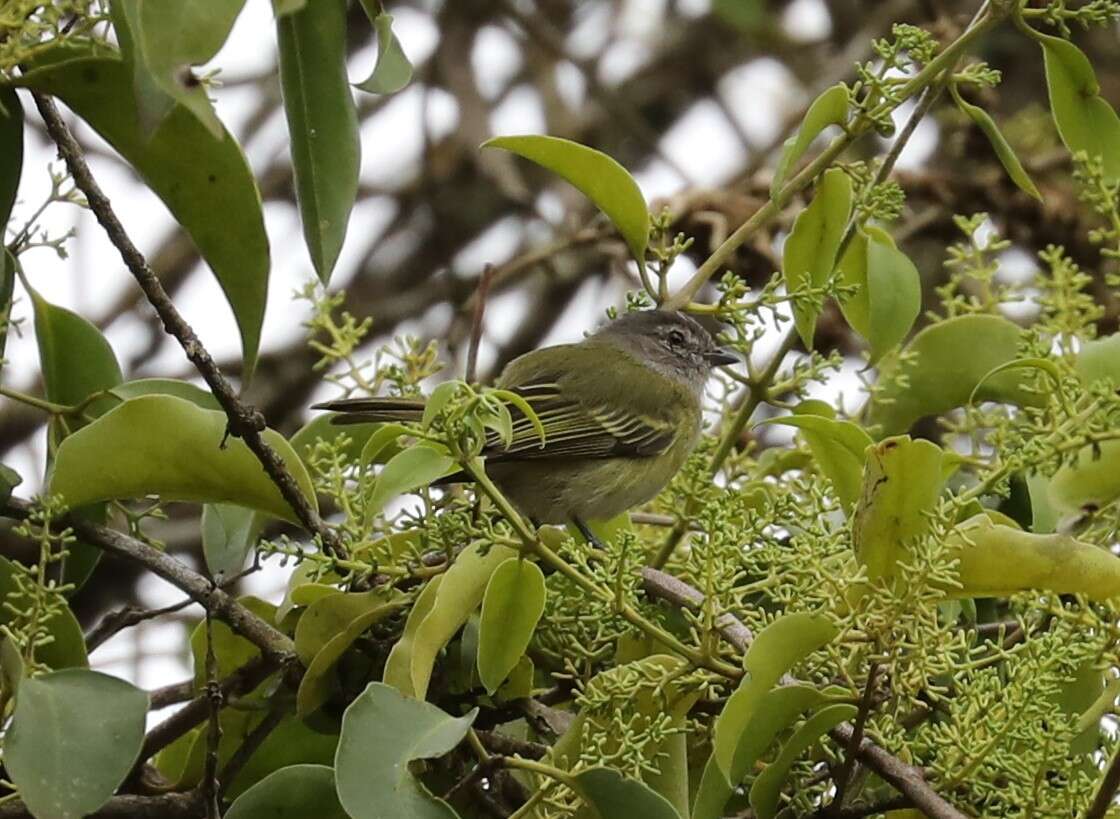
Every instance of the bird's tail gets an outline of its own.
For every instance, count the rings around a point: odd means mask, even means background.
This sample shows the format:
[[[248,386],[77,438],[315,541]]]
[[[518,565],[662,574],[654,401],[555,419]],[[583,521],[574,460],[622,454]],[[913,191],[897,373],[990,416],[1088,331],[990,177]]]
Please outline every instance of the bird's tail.
[[[384,397],[354,398],[329,401],[314,405],[311,409],[321,409],[339,413],[331,422],[335,424],[352,424],[374,422],[391,422],[418,421],[422,418],[425,402],[424,398]]]

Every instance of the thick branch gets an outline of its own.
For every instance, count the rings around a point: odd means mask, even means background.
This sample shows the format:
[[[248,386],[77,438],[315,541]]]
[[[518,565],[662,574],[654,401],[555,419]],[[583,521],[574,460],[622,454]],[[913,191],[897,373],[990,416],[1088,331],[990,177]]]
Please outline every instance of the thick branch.
[[[197,819],[202,808],[202,800],[196,791],[180,793],[171,793],[148,796],[134,795],[125,795],[113,797],[99,810],[89,815],[88,819]],[[22,803],[17,801],[0,806],[0,819],[35,819]]]
[[[139,564],[183,591],[229,625],[236,632],[252,642],[277,664],[287,664],[294,656],[294,645],[288,637],[242,605],[221,589],[213,589],[210,581],[181,562],[143,542],[108,527],[95,524],[73,516],[65,516],[58,521],[59,526],[70,528],[81,539],[94,545],[106,552]],[[32,504],[17,498],[11,498],[0,510],[0,515],[22,521],[29,516]]]
[[[307,530],[319,536],[325,549],[341,555],[342,547],[302,491],[278,454],[261,436],[266,424],[263,415],[255,408],[242,402],[207,350],[175,306],[158,278],[126,232],[105,195],[95,180],[83,156],[82,150],[51,99],[39,93],[32,94],[47,129],[79,190],[85,195],[89,206],[158,315],[166,331],[174,336],[208,385],[212,393],[227,415],[229,432],[245,442]]]

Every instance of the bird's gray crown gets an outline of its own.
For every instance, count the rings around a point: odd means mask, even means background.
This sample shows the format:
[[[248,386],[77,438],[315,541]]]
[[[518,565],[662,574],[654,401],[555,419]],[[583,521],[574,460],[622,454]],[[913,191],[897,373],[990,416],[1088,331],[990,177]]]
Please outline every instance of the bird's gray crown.
[[[710,334],[696,321],[680,312],[656,310],[629,312],[600,329],[593,337],[596,341],[608,342],[624,350],[656,371],[676,381],[699,395],[711,371],[711,356],[719,350]]]

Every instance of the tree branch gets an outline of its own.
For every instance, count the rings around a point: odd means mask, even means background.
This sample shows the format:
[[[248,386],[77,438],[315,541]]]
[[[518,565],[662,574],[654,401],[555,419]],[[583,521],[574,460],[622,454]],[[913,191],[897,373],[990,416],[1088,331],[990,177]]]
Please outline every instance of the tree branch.
[[[92,175],[81,148],[50,97],[33,91],[33,97],[47,130],[77,187],[84,195],[92,211],[161,320],[166,331],[177,340],[188,358],[197,369],[226,414],[230,434],[241,438],[258,459],[265,471],[308,531],[318,536],[325,550],[340,556],[345,553],[335,534],[319,516],[277,453],[261,436],[266,424],[264,417],[255,407],[242,402],[190,325],[178,311],[159,279],[128,235],[107,198]]]
[[[1118,750],[1111,759],[1099,787],[1089,808],[1085,814],[1084,819],[1103,819],[1112,805],[1120,785],[1120,750]]]
[[[202,800],[199,792],[191,791],[146,796],[140,795],[125,795],[113,797],[101,808],[86,819],[198,819],[202,806]],[[22,802],[17,801],[0,806],[0,819],[35,819]]]

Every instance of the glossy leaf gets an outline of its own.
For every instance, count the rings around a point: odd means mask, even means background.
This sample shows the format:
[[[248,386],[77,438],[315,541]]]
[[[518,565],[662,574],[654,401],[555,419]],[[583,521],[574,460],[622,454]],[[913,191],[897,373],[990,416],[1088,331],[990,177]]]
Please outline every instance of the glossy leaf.
[[[641,190],[626,169],[609,156],[586,146],[558,137],[531,135],[494,137],[481,146],[502,148],[532,161],[558,174],[590,198],[595,205],[609,218],[621,235],[639,265],[643,266],[649,231],[649,213]]]
[[[1004,318],[990,315],[964,315],[933,324],[917,334],[905,348],[906,360],[891,354],[880,366],[879,389],[873,399],[868,414],[868,423],[880,426],[885,436],[906,431],[921,417],[939,414],[968,403],[969,399],[1037,406],[1041,397],[1028,391],[1029,377],[1019,372],[1006,372],[990,378],[984,378],[996,367],[1019,358],[1019,344],[1022,332],[1018,326]]]
[[[1043,50],[1050,104],[1055,123],[1063,142],[1072,153],[1084,151],[1091,157],[1100,157],[1106,179],[1113,181],[1120,179],[1120,118],[1112,107],[1099,93],[1100,89],[1092,65],[1084,53],[1069,41],[1054,36],[1035,34]]]
[[[829,480],[846,510],[850,510],[857,500],[860,494],[866,449],[874,443],[862,428],[851,422],[822,417],[818,415],[797,414],[767,420],[761,423],[788,425],[799,429],[803,438],[813,454],[814,463]]]
[[[482,602],[477,663],[479,678],[489,693],[493,693],[523,657],[544,609],[546,593],[544,575],[535,562],[517,557],[507,559],[497,568],[489,579]]]
[[[479,545],[472,545],[463,550],[456,558],[451,568],[445,574],[429,610],[417,628],[409,657],[409,682],[411,689],[400,689],[422,700],[425,696],[437,656],[482,601],[488,582],[499,565],[517,553],[506,546],[493,545],[484,553]],[[387,665],[385,681],[389,682]]]
[[[338,800],[333,769],[325,765],[300,764],[284,767],[272,773],[242,793],[234,802],[225,815],[225,819],[305,819],[312,816],[322,819],[349,819]]]
[[[790,292],[810,287],[818,288],[824,285],[835,267],[838,251],[851,213],[852,203],[852,186],[850,178],[841,169],[831,169],[822,176],[812,201],[798,216],[783,248],[782,268],[786,289]],[[816,322],[821,307],[802,300],[791,303],[797,330],[805,346],[811,349]]]
[[[855,705],[839,704],[825,707],[805,721],[783,747],[779,755],[756,779],[750,791],[750,804],[758,819],[773,819],[777,812],[781,788],[790,769],[795,761],[824,734],[843,721],[854,718],[859,710]]]
[[[1020,189],[1037,200],[1042,201],[1042,197],[1026,170],[990,115],[983,109],[964,100],[958,93],[955,85],[949,85],[955,103],[980,129],[988,139],[1008,176]]]
[[[439,757],[454,749],[467,733],[477,713],[477,708],[462,718],[453,718],[432,705],[406,696],[389,686],[374,682],[345,710],[335,764],[337,789],[341,804],[352,819],[455,819],[455,813],[446,803],[432,796],[409,770],[409,764],[415,760]]]
[[[9,220],[17,195],[22,171],[24,147],[24,119],[22,105],[14,89],[0,86],[0,231],[3,231]],[[4,303],[2,291],[0,294],[0,312],[2,312]],[[0,356],[2,356],[2,346],[0,346]]]
[[[797,133],[785,141],[770,187],[771,197],[775,197],[784,184],[789,172],[809,147],[815,138],[829,125],[843,125],[847,116],[850,99],[848,88],[841,83],[828,88],[815,99],[808,109]]]
[[[412,78],[413,68],[392,29],[392,16],[386,13],[382,13],[375,16],[372,21],[377,36],[378,46],[378,54],[374,69],[368,78],[356,86],[362,90],[374,94],[393,94],[405,88]]]
[[[456,461],[443,449],[419,443],[400,452],[387,462],[370,489],[364,509],[366,520],[371,521],[391,499],[429,485],[434,481],[452,471]]]
[[[29,811],[38,819],[78,819],[98,810],[112,795],[130,771],[141,749],[149,701],[147,694],[122,680],[86,669],[67,669],[25,679],[20,686],[14,717],[4,742],[4,764]]]
[[[710,756],[704,768],[693,806],[690,819],[720,819],[724,814],[724,808],[734,789],[732,782],[737,786],[771,745],[777,735],[791,725],[801,713],[822,703],[825,696],[816,689],[806,685],[785,685],[774,689],[764,695],[763,703],[756,711],[740,738],[734,757],[730,777],[726,778],[720,770],[714,754]]]
[[[210,575],[216,579],[233,576],[241,570],[252,547],[263,528],[265,518],[255,510],[237,505],[221,503],[203,505],[201,524],[201,534],[204,558]]]
[[[88,662],[84,638],[80,625],[69,607],[62,607],[44,623],[47,632],[51,638],[50,642],[35,649],[35,658],[54,670],[76,666],[86,666]],[[0,625],[6,625],[13,616],[4,603],[10,603],[20,609],[20,600],[12,596],[19,590],[14,575],[18,570],[12,561],[0,555]]]
[[[716,721],[713,754],[723,776],[730,782],[738,770],[741,776],[743,753],[740,746],[753,719],[767,699],[767,695],[792,666],[833,639],[837,633],[836,625],[823,616],[808,612],[785,614],[762,630],[751,644],[744,659],[745,675]]]
[[[897,248],[889,234],[874,226],[868,226],[854,236],[838,265],[843,283],[858,288],[855,295],[841,303],[841,309],[849,324],[870,343],[870,364],[876,364],[883,355],[902,341],[913,325],[921,309],[921,276],[911,260]]]
[[[333,669],[347,649],[371,626],[393,615],[402,608],[404,602],[395,595],[387,601],[386,595],[380,593],[375,597],[369,593],[362,595],[343,595],[347,597],[363,596],[368,601],[377,600],[373,605],[366,604],[366,608],[347,622],[339,632],[330,636],[307,664],[307,669],[300,683],[297,696],[297,712],[300,717],[307,717],[325,703],[332,693]],[[300,620],[300,625],[314,608],[335,597],[326,597],[311,606]],[[300,633],[297,627],[297,640]]]
[[[852,536],[857,558],[867,569],[868,578],[874,579],[892,575],[899,560],[904,560],[908,557],[907,544],[924,534],[929,528],[929,515],[935,508],[944,480],[942,472],[943,452],[937,445],[925,440],[913,440],[907,435],[884,440],[868,451],[863,478],[863,489],[853,517]]]
[[[49,491],[63,496],[68,505],[78,506],[97,501],[159,495],[165,500],[232,503],[264,511],[295,523],[295,515],[246,445],[238,439],[226,439],[226,418],[223,413],[201,409],[187,401],[172,396],[152,395],[131,399],[66,439],[58,451]],[[271,430],[264,431],[263,438],[276,450],[312,505],[316,503],[311,481],[301,461],[283,437]]]
[[[0,248],[0,375],[2,375],[4,363],[4,355],[14,290],[16,260],[6,248]]]
[[[226,40],[246,0],[113,0],[112,17],[126,62],[132,65],[135,96],[140,120],[147,134],[154,132],[177,103],[191,112],[216,140],[223,140],[225,132],[213,109],[205,88],[191,72],[190,67],[208,62],[216,55]]]
[[[325,285],[329,280],[344,241],[350,215],[357,194],[360,163],[359,124],[346,72],[346,0],[321,0],[308,8],[277,18],[277,30],[281,87],[289,133],[297,202],[301,215],[304,237],[315,271]]]
[[[1107,550],[1064,534],[1035,534],[995,523],[986,515],[977,515],[957,527],[945,542],[957,555],[960,589],[948,589],[949,595],[965,597],[1005,597],[1020,591],[1038,589],[1058,593],[1082,594],[1094,600],[1103,600],[1120,595],[1120,559]]]
[[[619,771],[605,767],[595,767],[586,769],[575,775],[573,785],[585,802],[591,805],[600,819],[628,819],[639,816],[643,819],[680,819],[680,815],[670,802],[639,780],[623,777]]]
[[[146,138],[132,92],[132,77],[125,63],[113,56],[95,56],[89,47],[55,46],[18,78],[20,84],[62,99],[130,163],[188,233],[220,283],[237,321],[242,341],[245,378],[251,374],[256,360],[268,289],[269,253],[256,181],[239,146],[228,133],[216,141],[190,111],[178,104],[172,108],[163,127],[150,139]]]

